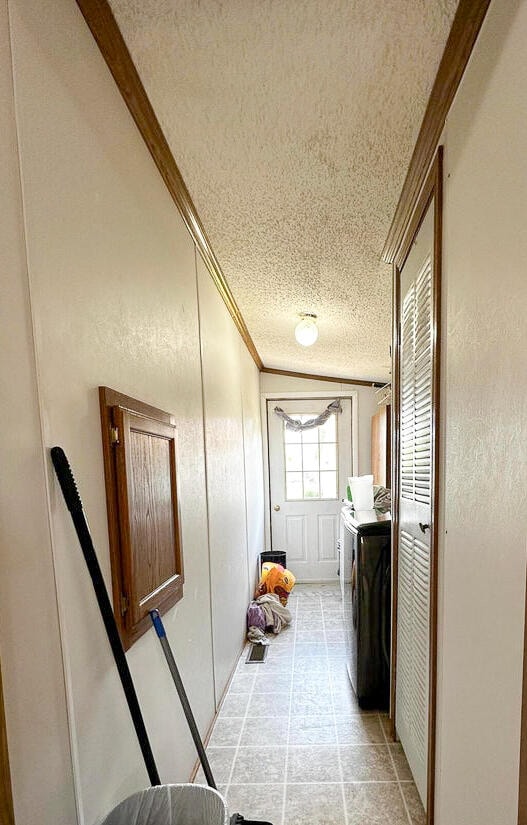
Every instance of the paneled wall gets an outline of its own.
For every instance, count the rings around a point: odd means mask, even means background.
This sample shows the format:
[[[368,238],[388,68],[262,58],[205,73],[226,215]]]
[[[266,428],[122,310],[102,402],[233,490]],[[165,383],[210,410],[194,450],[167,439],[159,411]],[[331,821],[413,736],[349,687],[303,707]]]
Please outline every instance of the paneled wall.
[[[443,441],[440,561],[437,825],[515,825],[517,817],[527,524],[527,393],[525,362],[527,351],[527,234],[525,230],[527,211],[526,161],[527,151],[526,88],[527,3],[514,0],[492,1],[476,46],[447,120],[445,136],[443,344],[442,429]]]
[[[97,386],[105,385],[175,414],[178,426],[181,519],[186,583],[183,600],[166,615],[166,627],[202,733],[206,732],[243,642],[250,564],[263,545],[260,440],[258,374],[137,131],[75,3],[65,0],[49,0],[36,4],[11,2],[9,20],[1,15],[3,122],[9,189],[1,191],[8,258],[3,331],[2,379],[7,398],[2,435],[4,529],[1,562],[0,638],[15,807],[19,824],[95,823],[122,797],[148,782],[80,550],[49,463],[49,446],[63,445],[73,467],[107,584],[110,572]],[[141,637],[128,654],[162,781],[187,781],[196,756],[154,632]],[[11,83],[10,47],[13,56],[14,92]]]

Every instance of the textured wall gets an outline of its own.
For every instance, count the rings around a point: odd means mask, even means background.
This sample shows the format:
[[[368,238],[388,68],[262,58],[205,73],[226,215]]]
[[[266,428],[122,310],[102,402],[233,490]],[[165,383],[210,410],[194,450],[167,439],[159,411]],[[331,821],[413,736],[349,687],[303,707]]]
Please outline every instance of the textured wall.
[[[6,651],[6,707],[8,726],[16,736],[13,752],[13,780],[20,825],[73,823],[71,768],[65,719],[69,715],[74,781],[80,824],[93,825],[122,797],[148,782],[80,550],[50,466],[47,449],[61,443],[72,462],[104,573],[109,584],[110,572],[97,385],[104,384],[173,413],[178,421],[181,519],[186,579],[184,598],[166,616],[166,626],[202,733],[207,729],[215,709],[213,673],[204,434],[196,260],[194,245],[136,129],[76,5],[68,0],[48,0],[39,4],[12,3],[10,15],[29,277],[26,283],[16,222],[8,246],[13,249],[13,283],[8,290],[5,362],[15,397],[6,414],[2,443],[11,473],[17,460],[19,475],[5,495],[9,507],[7,565],[2,571],[0,644]],[[143,635],[127,654],[163,781],[187,781],[196,755],[154,632]],[[240,339],[222,301],[218,298],[209,323],[207,306],[200,309],[203,326],[224,325],[230,342],[218,355],[220,371],[233,359],[239,369],[232,380],[238,397],[229,456],[240,472],[232,512],[219,485],[210,487],[210,505],[220,525],[224,519],[241,539],[245,569],[247,564]],[[215,618],[218,634],[242,644],[248,579],[245,571],[237,598],[244,603],[223,628],[221,616]],[[36,631],[26,650],[15,650],[13,622],[21,599],[24,615],[20,622],[20,640],[27,642],[31,625]],[[56,569],[59,618],[67,701],[65,705],[52,568]],[[258,392],[258,375],[244,369],[248,399]],[[227,570],[240,548],[227,542],[222,562]],[[16,206],[16,162],[8,196]],[[211,400],[208,412],[212,419],[224,416]],[[217,684],[225,683],[225,670],[219,662]],[[30,735],[36,738],[32,753],[26,754]],[[34,342],[29,325],[29,310],[34,324]],[[46,462],[49,511],[46,505]]]
[[[245,505],[245,462],[240,446],[243,442],[244,430],[241,381],[240,340],[238,333],[202,260],[198,257],[198,278],[201,330],[208,500],[209,535],[211,562],[211,590],[216,698],[220,698],[241,651],[245,634],[245,613],[249,599],[247,525]],[[254,470],[261,467],[261,460]]]
[[[527,3],[505,0],[492,4],[447,122],[445,137],[444,327],[443,424],[444,444],[441,560],[439,726],[437,825],[514,825],[517,820],[517,803],[527,522],[527,444],[526,327],[527,289],[526,178],[527,134],[525,114],[527,18]]]
[[[46,496],[44,459],[42,450],[27,276],[13,100],[10,47],[6,4],[2,1],[0,9],[0,210],[1,299],[0,304],[0,409],[2,425],[0,440],[0,648],[16,821],[20,824],[41,822],[47,825],[70,825],[75,819],[75,811],[56,597]]]

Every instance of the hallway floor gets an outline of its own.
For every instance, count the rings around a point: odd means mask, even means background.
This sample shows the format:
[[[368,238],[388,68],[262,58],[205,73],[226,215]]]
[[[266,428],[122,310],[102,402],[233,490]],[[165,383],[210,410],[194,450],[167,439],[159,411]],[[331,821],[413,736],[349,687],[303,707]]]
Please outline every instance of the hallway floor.
[[[338,585],[297,585],[290,599],[289,606],[293,615],[293,625],[272,640],[266,662],[262,664],[245,664],[246,650],[241,657],[208,744],[207,752],[220,792],[226,796],[231,812],[241,812],[246,818],[265,819],[276,825],[425,825],[424,813],[401,747],[388,741],[386,734],[387,717],[383,714],[362,711],[358,708],[345,668],[342,606]],[[204,782],[201,769],[195,781]]]

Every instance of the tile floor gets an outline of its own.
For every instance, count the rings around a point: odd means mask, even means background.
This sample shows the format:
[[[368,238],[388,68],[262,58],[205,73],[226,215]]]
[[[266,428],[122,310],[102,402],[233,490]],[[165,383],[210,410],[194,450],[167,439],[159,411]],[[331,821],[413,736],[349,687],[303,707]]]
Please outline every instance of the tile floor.
[[[230,811],[240,812],[247,818],[268,820],[275,825],[425,825],[424,813],[401,746],[389,741],[385,733],[387,720],[384,714],[360,711],[347,676],[344,656],[343,615],[339,588],[332,585],[297,585],[288,603],[294,618],[292,625],[272,640],[265,664],[245,664],[246,652],[242,655],[210,738],[207,752],[220,792],[226,796]],[[201,769],[195,781],[204,782]]]

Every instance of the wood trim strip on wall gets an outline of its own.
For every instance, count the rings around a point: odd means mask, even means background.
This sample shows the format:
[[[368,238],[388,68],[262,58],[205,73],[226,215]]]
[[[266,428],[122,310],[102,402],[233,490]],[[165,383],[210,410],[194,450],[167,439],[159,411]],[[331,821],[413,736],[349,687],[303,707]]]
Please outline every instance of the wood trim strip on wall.
[[[0,825],[15,825],[12,792],[9,765],[8,747],[3,695],[1,667],[0,670]]]
[[[394,584],[392,598],[392,642],[390,708],[390,732],[395,739],[395,726],[397,639],[397,588],[399,513],[398,500],[400,482],[399,467],[400,445],[400,406],[398,389],[400,380],[400,275],[420,226],[432,201],[434,205],[434,275],[432,324],[433,328],[432,431],[434,450],[432,469],[432,493],[433,499],[430,544],[431,561],[430,569],[429,689],[427,788],[426,825],[433,825],[435,810],[436,724],[437,706],[438,566],[439,468],[441,321],[442,222],[443,202],[443,147],[440,146],[422,189],[416,209],[410,217],[394,261],[393,275],[394,327],[393,335],[394,357],[394,387],[392,405],[393,424],[392,505],[392,580]]]
[[[258,369],[262,369],[263,364],[240,311],[212,248],[198,214],[132,59],[129,51],[107,0],[77,0],[77,4],[102,54],[126,104],[167,187],[189,231],[230,314]]]
[[[432,89],[397,207],[382,254],[383,260],[388,263],[393,263],[401,244],[433,159],[445,122],[450,107],[459,85],[489,6],[491,0],[460,0]]]
[[[259,370],[263,373],[270,374],[280,375],[288,377],[330,382],[379,388],[385,386],[387,382],[371,381],[360,379],[346,378],[316,374],[312,374],[290,371],[275,368],[263,367]]]
[[[527,599],[525,605],[524,636],[523,667],[522,701],[521,716],[520,743],[519,784],[518,809],[518,825],[527,825]]]

